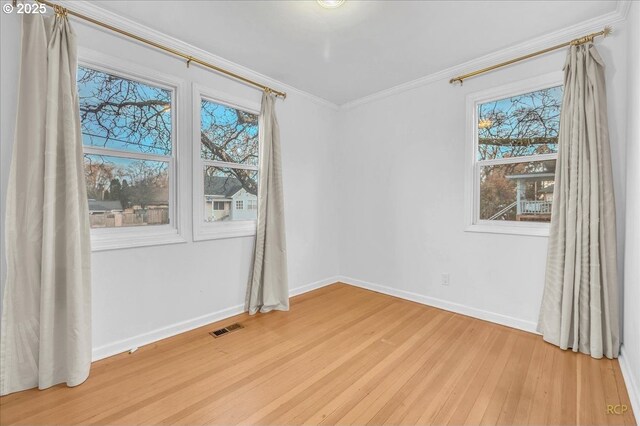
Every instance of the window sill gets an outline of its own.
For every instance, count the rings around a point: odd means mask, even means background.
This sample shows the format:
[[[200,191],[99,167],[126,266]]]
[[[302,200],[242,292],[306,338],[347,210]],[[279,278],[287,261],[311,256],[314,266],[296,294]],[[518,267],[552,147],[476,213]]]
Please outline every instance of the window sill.
[[[198,227],[194,228],[194,233],[193,237],[194,241],[202,241],[220,239],[255,236],[256,234],[256,221],[237,221],[239,222],[206,223]]]
[[[92,252],[121,249],[162,245],[181,243],[187,242],[178,232],[175,228],[168,226],[152,226],[152,227],[96,229],[91,230],[91,246]]]
[[[490,233],[497,234],[520,235],[524,236],[549,237],[549,224],[546,223],[542,224],[537,224],[531,223],[526,225],[522,224],[508,223],[484,223],[468,225],[465,229],[465,232]]]

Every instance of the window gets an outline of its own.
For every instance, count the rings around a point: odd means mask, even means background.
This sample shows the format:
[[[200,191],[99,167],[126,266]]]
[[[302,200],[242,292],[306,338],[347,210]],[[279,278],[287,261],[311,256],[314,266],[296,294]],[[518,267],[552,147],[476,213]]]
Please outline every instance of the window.
[[[77,78],[84,156],[84,168],[90,215],[89,219],[92,230],[92,245],[94,249],[112,248],[175,242],[169,235],[177,236],[177,230],[174,224],[174,154],[175,124],[174,120],[175,88],[131,78],[93,66],[79,65]],[[162,237],[156,241],[149,237],[153,234]],[[115,240],[130,241],[120,244]],[[139,236],[145,239],[141,244]]]
[[[509,93],[480,96],[468,104],[472,108],[473,160],[472,175],[473,187],[472,226],[479,225],[485,230],[521,233],[524,228],[538,228],[531,234],[542,235],[548,231],[548,223],[551,219],[562,93],[562,85],[548,83],[531,89],[513,87]]]
[[[223,211],[227,209],[226,207],[226,203],[219,201],[214,201],[214,205],[213,206],[214,210]]]
[[[243,102],[231,101],[226,96],[224,101],[216,94],[205,93],[194,85],[194,132],[197,136],[197,156],[194,160],[195,167],[194,180],[194,239],[220,238],[255,234],[255,222],[257,218],[258,168],[259,149],[258,140],[258,106],[241,106]],[[219,203],[224,203],[225,209],[218,209]],[[214,199],[215,205],[210,204]]]

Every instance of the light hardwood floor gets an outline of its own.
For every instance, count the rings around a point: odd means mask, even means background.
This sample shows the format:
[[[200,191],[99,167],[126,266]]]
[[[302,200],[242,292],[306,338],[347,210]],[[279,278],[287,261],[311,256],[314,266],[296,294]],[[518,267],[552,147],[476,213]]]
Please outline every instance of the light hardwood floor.
[[[43,391],[31,390],[0,398],[0,423],[5,424],[213,424],[471,424],[562,424],[635,425],[631,410],[624,415],[607,414],[607,405],[630,404],[617,361],[597,360],[543,343],[542,337],[513,329],[342,284],[336,284],[293,298],[290,313],[278,312],[254,316],[242,315],[143,347],[133,354],[122,354],[94,363],[89,380],[77,388],[59,386]],[[246,327],[214,340],[208,332],[237,321]]]

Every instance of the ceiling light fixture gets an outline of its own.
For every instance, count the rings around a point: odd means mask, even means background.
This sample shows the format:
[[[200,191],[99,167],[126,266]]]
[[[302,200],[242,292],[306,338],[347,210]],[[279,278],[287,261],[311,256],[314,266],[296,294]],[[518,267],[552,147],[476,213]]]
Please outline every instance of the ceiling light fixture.
[[[324,8],[330,9],[334,9],[342,5],[347,0],[316,0],[318,4]]]

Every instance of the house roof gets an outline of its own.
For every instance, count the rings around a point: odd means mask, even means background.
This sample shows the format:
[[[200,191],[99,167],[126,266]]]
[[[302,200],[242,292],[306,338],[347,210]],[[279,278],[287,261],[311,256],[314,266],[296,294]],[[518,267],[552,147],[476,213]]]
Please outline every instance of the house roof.
[[[89,211],[122,211],[122,206],[120,200],[99,200],[89,199],[88,201],[89,207]]]
[[[231,197],[241,189],[242,185],[238,179],[233,177],[213,176],[209,176],[205,175],[204,184],[204,191],[205,195],[210,195],[226,197]]]

